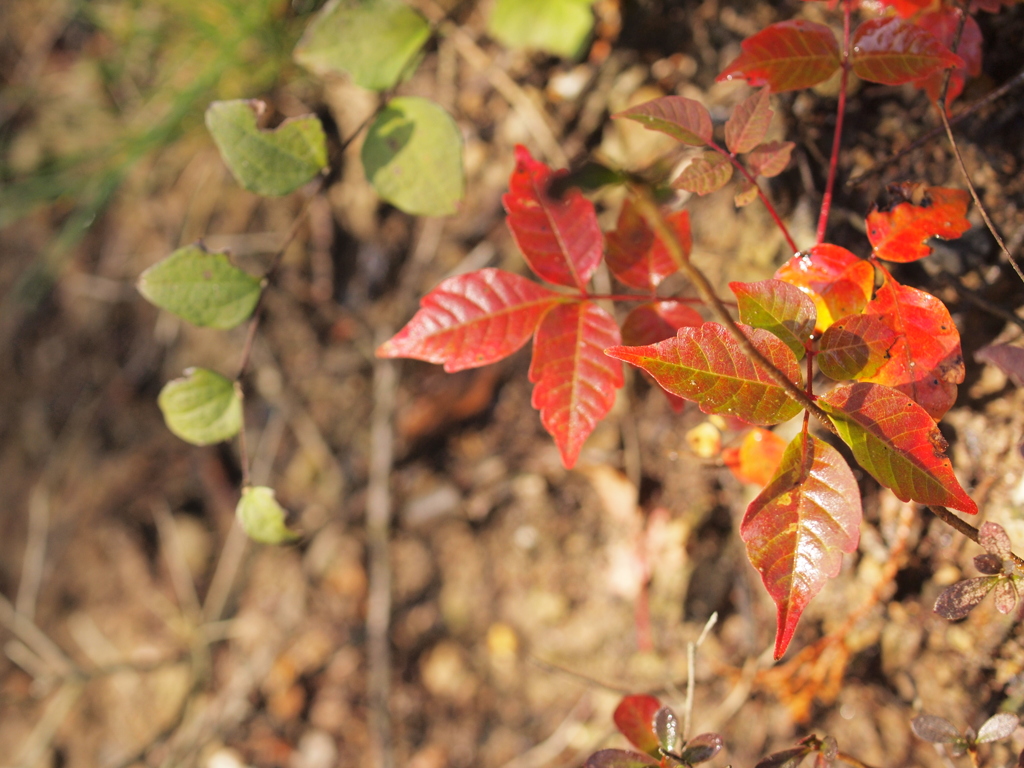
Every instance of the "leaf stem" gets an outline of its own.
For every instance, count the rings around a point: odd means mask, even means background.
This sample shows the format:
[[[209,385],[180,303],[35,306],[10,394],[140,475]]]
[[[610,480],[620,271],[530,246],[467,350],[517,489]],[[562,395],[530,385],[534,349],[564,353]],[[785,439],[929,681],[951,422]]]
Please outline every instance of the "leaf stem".
[[[928,506],[927,508],[937,517],[942,521],[972,541],[980,545],[979,534],[979,529],[975,527],[958,517],[945,507],[937,506]],[[1011,551],[1010,558],[1019,569],[1024,570],[1024,559]]]
[[[816,245],[824,242],[833,195],[846,105],[846,95],[850,68],[851,8],[850,0],[843,0],[843,35],[841,72],[836,121],[827,179],[817,228]]]
[[[668,252],[680,270],[694,285],[719,322],[726,327],[744,354],[767,373],[769,377],[822,423],[832,434],[839,434],[835,427],[814,399],[773,364],[755,347],[739,327],[703,272],[686,258],[685,253],[673,228],[668,224],[648,190],[634,185],[631,188],[641,214],[665,245]]]
[[[735,156],[712,140],[707,144],[710,148],[727,159],[742,176],[757,189],[759,198],[785,239],[790,249],[795,253],[800,250],[796,244],[775,208],[756,181],[756,179]]]

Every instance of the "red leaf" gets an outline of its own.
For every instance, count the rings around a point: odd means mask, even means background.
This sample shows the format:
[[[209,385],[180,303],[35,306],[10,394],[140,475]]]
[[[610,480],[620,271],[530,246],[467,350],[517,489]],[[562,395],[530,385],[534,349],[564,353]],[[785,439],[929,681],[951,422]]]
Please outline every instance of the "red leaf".
[[[777,660],[785,653],[806,604],[823,588],[826,579],[836,576],[841,569],[842,553],[856,551],[862,514],[859,489],[849,466],[838,451],[819,439],[801,433],[789,444],[773,479],[748,507],[740,529],[751,562],[761,575],[764,584],[776,605],[778,624],[774,656]]]
[[[758,175],[768,178],[774,177],[783,171],[789,164],[792,150],[795,146],[793,142],[782,142],[772,141],[757,146],[748,153],[745,158],[748,168],[753,175]]]
[[[389,358],[404,357],[444,364],[445,371],[452,372],[487,365],[508,356],[520,348],[530,339],[545,313],[565,298],[519,275],[491,268],[446,279],[421,299],[421,308],[401,331],[378,348],[376,356]]]
[[[782,459],[787,443],[773,432],[757,427],[747,432],[739,448],[722,452],[723,462],[740,482],[762,486],[766,486],[771,480]]]
[[[760,144],[767,132],[774,113],[770,106],[769,96],[770,92],[768,88],[762,88],[737,105],[725,125],[725,140],[728,148],[734,155],[749,152]]]
[[[881,7],[890,7],[900,16],[907,19],[932,4],[932,0],[879,0]]]
[[[975,360],[993,365],[1007,375],[1014,384],[1019,387],[1024,387],[1024,348],[1003,344],[986,346],[980,349],[975,353]]]
[[[613,716],[616,727],[632,744],[643,751],[655,756],[659,755],[659,743],[654,728],[654,716],[661,707],[659,700],[652,696],[643,694],[625,696],[618,705]]]
[[[728,158],[715,152],[705,152],[699,157],[693,159],[673,182],[673,186],[701,195],[709,194],[723,187],[731,179],[733,172],[733,166]]]
[[[872,375],[862,380],[896,388],[921,406],[937,421],[956,401],[958,383],[963,382],[965,370],[959,334],[945,305],[937,298],[923,291],[898,283],[886,272],[883,284],[865,310],[865,314],[876,316],[898,335],[889,352],[890,358]]]
[[[818,401],[837,428],[842,438],[850,447],[858,463],[880,483],[890,488],[900,500],[954,508],[969,514],[977,514],[977,506],[960,485],[944,452],[948,445],[932,418],[924,409],[901,392],[888,387],[867,383],[857,383],[850,385],[840,385]]]
[[[613,119],[625,118],[637,121],[649,129],[666,133],[682,143],[694,146],[702,146],[710,143],[712,139],[712,124],[710,114],[704,105],[694,100],[678,96],[666,96],[646,102],[613,115]]]
[[[723,326],[716,323],[705,323],[699,327],[681,327],[674,338],[648,346],[614,347],[606,350],[606,354],[634,365],[650,373],[660,385],[670,393],[698,403],[703,412],[711,414],[729,414],[755,425],[768,426],[788,420],[800,412],[801,406],[761,368],[751,361]],[[746,328],[745,332],[753,345],[790,379],[798,383],[800,379],[799,365],[794,355],[784,343],[767,331]]]
[[[910,184],[889,186],[888,191],[893,203],[883,210],[877,206],[867,215],[867,234],[877,257],[884,260],[903,263],[917,260],[931,254],[932,248],[923,242],[932,236],[947,239],[958,238],[971,227],[966,215],[971,198],[967,191],[940,187],[920,188]]]
[[[675,336],[679,328],[689,326],[695,327],[703,324],[704,320],[698,312],[686,304],[678,301],[667,300],[647,303],[636,307],[627,316],[622,325],[622,338],[625,345],[634,346],[652,344]]]
[[[822,373],[836,380],[865,378],[874,374],[890,357],[889,352],[897,338],[896,332],[874,315],[855,315],[839,319],[825,331],[821,338],[817,360]]]
[[[529,380],[535,384],[531,404],[540,411],[543,425],[555,440],[567,469],[573,467],[585,440],[613,405],[616,391],[624,382],[622,367],[603,354],[604,349],[621,343],[620,330],[611,315],[594,303],[585,301],[562,304],[546,314],[537,329],[529,375]]]
[[[575,189],[569,190],[561,200],[554,200],[547,191],[554,173],[545,165],[533,159],[525,147],[516,146],[516,166],[510,179],[509,192],[501,198],[508,214],[507,223],[515,241],[532,269],[539,276],[554,283],[586,290],[587,282],[599,264],[603,253],[603,236],[597,221],[594,206]]]
[[[964,60],[950,51],[931,33],[911,23],[895,17],[868,19],[858,27],[852,38],[852,64],[855,73],[864,80],[890,85],[899,85],[921,79],[946,68],[964,66]]]
[[[955,52],[964,60],[964,66],[955,68],[951,74],[945,104],[950,105],[962,92],[967,76],[976,77],[981,73],[983,38],[979,27],[973,16],[968,14]],[[917,25],[933,34],[946,48],[952,50],[960,18],[958,10],[945,9],[925,14],[916,21]],[[923,88],[932,101],[938,101],[945,76],[945,72],[936,72],[926,78],[916,81],[915,85],[919,88]]]
[[[776,278],[795,285],[809,295],[815,304],[817,312],[816,331],[823,332],[838,318],[862,313],[870,298],[874,285],[874,269],[870,262],[860,259],[846,249],[832,244],[818,244],[808,251],[795,255],[774,273]]]
[[[794,353],[798,361],[803,358],[816,322],[816,313],[813,301],[796,286],[778,279],[750,283],[733,282],[728,285],[737,297],[740,321],[750,326],[767,330],[784,342]]]
[[[631,198],[627,198],[619,214],[616,230],[608,233],[606,259],[609,267],[616,278],[626,285],[643,290],[653,290],[668,276],[677,271],[677,266],[660,239],[656,240],[654,234],[642,216],[637,210]],[[687,257],[692,245],[692,239],[688,212],[684,210],[670,215],[667,220],[675,231]]]
[[[827,26],[799,19],[775,23],[741,42],[742,53],[717,77],[718,81],[742,78],[755,87],[767,85],[774,93],[811,87],[830,78],[840,68],[840,49],[833,33]]]

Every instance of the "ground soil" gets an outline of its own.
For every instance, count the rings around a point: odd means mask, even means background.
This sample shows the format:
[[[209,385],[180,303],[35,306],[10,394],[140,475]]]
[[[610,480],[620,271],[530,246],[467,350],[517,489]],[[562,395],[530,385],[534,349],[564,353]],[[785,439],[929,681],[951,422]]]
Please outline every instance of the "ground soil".
[[[987,600],[963,622],[947,623],[931,611],[939,590],[974,571],[978,547],[859,475],[866,504],[861,546],[806,612],[786,660],[773,665],[774,612],[735,532],[752,489],[694,450],[686,434],[707,420],[692,404],[677,416],[659,391],[633,375],[612,414],[588,441],[576,470],[566,471],[530,404],[527,352],[489,368],[452,375],[424,363],[374,361],[373,348],[410,317],[420,296],[447,274],[488,266],[523,269],[500,209],[515,142],[525,142],[550,163],[529,125],[542,113],[571,163],[589,153],[638,168],[666,149],[661,137],[606,118],[628,105],[669,91],[702,99],[720,122],[747,90],[713,80],[747,34],[795,13],[836,23],[822,3],[600,2],[601,38],[583,64],[504,50],[485,38],[482,13],[461,11],[455,18],[534,106],[514,106],[446,40],[431,45],[421,68],[399,92],[432,96],[452,111],[465,135],[468,196],[457,217],[419,222],[377,201],[358,164],[358,141],[342,146],[375,106],[374,98],[343,82],[315,83],[291,68],[263,96],[280,117],[315,110],[330,127],[334,172],[287,251],[244,380],[253,479],[273,486],[304,536],[283,548],[246,544],[232,524],[241,471],[233,446],[190,447],[167,432],[154,402],[161,386],[191,364],[233,372],[245,333],[198,330],[154,310],[133,289],[138,273],[177,247],[200,239],[255,272],[265,267],[303,205],[304,193],[268,201],[238,190],[199,123],[203,102],[175,135],[125,162],[113,195],[70,236],[82,188],[23,209],[7,195],[0,264],[0,594],[0,764],[27,766],[363,766],[538,768],[579,765],[593,750],[625,744],[613,731],[610,713],[625,692],[654,691],[682,712],[688,649],[714,611],[718,620],[697,655],[692,732],[718,731],[727,745],[711,765],[746,766],[810,733],[835,736],[841,750],[873,766],[949,765],[949,759],[911,734],[909,720],[923,711],[976,727],[990,714],[1024,707],[1024,643],[1017,615],[1003,616]],[[1023,396],[1003,375],[973,360],[978,347],[1019,338],[1024,291],[972,210],[973,231],[897,275],[942,297],[961,331],[968,373],[957,404],[942,424],[958,474],[983,511],[1024,548]],[[95,71],[140,43],[119,42],[75,2],[10,0],[1,11],[5,92],[1,104],[5,183],[44,178],[48,160],[96,151],[126,120]],[[857,83],[851,95],[830,239],[864,255],[863,216],[888,182],[908,179],[964,187],[947,143],[938,135],[895,162],[879,165],[939,124],[919,90]],[[1024,233],[1022,103],[1019,88],[956,125],[965,161],[996,224],[1018,252]],[[793,164],[768,187],[799,243],[811,243],[834,118],[834,90],[780,95],[773,131],[798,143]],[[718,282],[767,278],[789,253],[759,204],[736,210],[728,192],[691,201],[696,260]],[[1024,7],[979,16],[986,42],[984,68],[960,101],[966,105],[1010,80],[1021,69]],[[387,548],[368,540],[366,514],[382,501],[367,489],[390,434],[394,465],[378,483],[390,496]],[[375,647],[366,620],[387,590],[390,575],[389,643]],[[982,752],[986,766],[1009,765],[1024,748],[1024,731]],[[602,221],[610,227],[622,197],[598,196]],[[93,7],[140,24],[131,2]],[[374,700],[381,660],[391,674],[387,702]],[[398,374],[396,401],[387,403],[389,372]],[[152,2],[156,17],[177,5]]]

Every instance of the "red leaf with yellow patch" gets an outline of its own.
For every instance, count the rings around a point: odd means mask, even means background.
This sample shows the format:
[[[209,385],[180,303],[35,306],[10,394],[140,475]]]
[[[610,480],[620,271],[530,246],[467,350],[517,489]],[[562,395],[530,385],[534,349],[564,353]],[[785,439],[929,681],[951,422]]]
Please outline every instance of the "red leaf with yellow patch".
[[[603,235],[598,224],[593,204],[576,189],[571,189],[559,201],[550,196],[547,190],[555,174],[544,164],[534,159],[525,147],[517,146],[515,150],[516,165],[510,179],[509,191],[501,198],[508,215],[506,220],[513,237],[531,269],[540,277],[553,283],[585,290],[603,255]]]
[[[891,489],[900,500],[948,507],[976,515],[977,507],[961,486],[945,453],[948,445],[931,416],[920,406],[901,392],[889,387],[868,383],[856,383],[851,385],[840,385],[818,400],[861,466],[883,485]]]
[[[819,244],[807,251],[794,256],[777,270],[775,277],[796,286],[809,295],[814,303],[817,311],[816,332],[821,333],[838,318],[862,313],[871,296],[875,280],[874,269],[870,262],[859,258],[844,248],[830,244]]]
[[[840,68],[840,51],[838,43],[830,28],[821,24],[798,19],[775,23],[741,42],[741,55],[728,65],[718,77],[718,81],[742,78],[754,87],[767,86],[775,93],[808,88],[826,80]]]
[[[823,441],[801,433],[788,445],[774,477],[749,506],[740,527],[740,534],[746,545],[749,559],[761,575],[763,583],[777,606],[777,632],[774,656],[777,660],[785,653],[803,610],[829,579],[839,574],[843,553],[855,552],[859,539],[859,527],[862,516],[859,488],[850,468],[839,452]]]
[[[558,305],[545,315],[536,332],[529,378],[535,385],[531,404],[540,411],[542,423],[555,440],[565,466],[570,469],[574,464],[585,440],[614,404],[615,391],[624,384],[622,365],[603,354],[605,349],[620,344],[621,338],[618,326],[610,314],[593,302],[584,301]]]
[[[929,255],[933,250],[924,242],[931,237],[949,239],[958,238],[971,227],[966,215],[970,200],[969,193],[964,190],[909,184],[896,184],[888,187],[889,204],[882,208],[876,206],[867,216],[867,234],[877,257],[883,260],[902,263],[914,261]]]
[[[883,283],[863,314],[874,316],[891,328],[897,337],[889,350],[889,358],[874,374],[862,380],[896,388],[921,406],[936,420],[940,419],[956,401],[957,385],[963,381],[965,370],[958,331],[946,307],[939,299],[921,290],[900,284],[885,272]]]

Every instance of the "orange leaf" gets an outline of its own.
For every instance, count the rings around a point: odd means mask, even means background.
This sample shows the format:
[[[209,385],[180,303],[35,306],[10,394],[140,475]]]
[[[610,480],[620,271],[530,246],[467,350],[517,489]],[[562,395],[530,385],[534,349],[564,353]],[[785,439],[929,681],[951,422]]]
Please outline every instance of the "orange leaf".
[[[820,244],[793,257],[777,270],[774,277],[795,285],[809,295],[814,302],[817,311],[816,332],[821,333],[838,318],[862,313],[871,296],[874,284],[874,269],[870,262],[861,259],[842,247],[830,244]]]
[[[787,443],[773,432],[760,428],[754,428],[747,433],[735,453],[723,451],[722,456],[724,462],[740,482],[763,486],[768,484],[780,463]]]
[[[911,184],[895,184],[888,187],[889,204],[884,208],[875,207],[867,216],[867,233],[877,258],[894,262],[912,262],[928,255],[933,251],[924,241],[933,236],[947,239],[958,238],[971,227],[966,215],[970,197],[968,191],[939,187],[926,188]]]
[[[717,81],[744,78],[751,86],[758,87],[766,85],[775,93],[811,87],[828,79],[840,68],[840,49],[835,37],[827,26],[799,19],[776,23],[745,39],[741,44],[742,53],[718,76]]]

